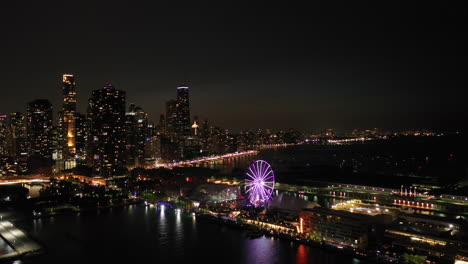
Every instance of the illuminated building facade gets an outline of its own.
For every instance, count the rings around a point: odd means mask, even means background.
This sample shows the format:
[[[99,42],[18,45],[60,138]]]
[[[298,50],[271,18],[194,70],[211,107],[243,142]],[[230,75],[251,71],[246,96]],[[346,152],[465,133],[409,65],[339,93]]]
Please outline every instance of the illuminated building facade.
[[[100,89],[93,91],[89,100],[88,111],[89,132],[88,139],[88,151],[87,153],[88,165],[92,166],[94,174],[106,177],[114,176],[119,174],[126,164],[125,153],[125,144],[126,140],[125,129],[125,104],[126,96],[125,92],[115,89],[111,84]]]
[[[27,109],[27,139],[29,147],[29,155],[34,156],[45,159],[52,159],[52,142],[51,136],[53,117],[53,113],[52,104],[48,100],[42,99],[38,99],[29,103]]]
[[[199,131],[200,127],[198,123],[198,118],[199,117],[195,116],[193,122],[191,126],[191,134],[194,138],[195,137],[199,136]]]
[[[178,119],[177,116],[177,101],[175,100],[170,100],[166,102],[166,119],[164,125],[165,123],[165,129],[168,134],[172,134],[175,133]]]
[[[385,237],[389,244],[389,250],[395,252],[409,251],[409,253],[427,256],[437,257],[451,262],[458,255],[467,254],[461,249],[468,249],[466,226],[461,219],[452,219],[444,217],[432,215],[409,214],[401,213],[398,217],[386,230]]]
[[[88,125],[87,120],[85,115],[80,113],[76,113],[75,116],[75,129],[76,133],[75,136],[76,148],[76,152],[75,156],[78,164],[84,164],[86,161],[87,152],[86,151],[87,143]]]
[[[199,153],[198,140],[191,139],[192,127],[190,120],[189,87],[186,86],[179,86],[177,89],[177,100],[170,100],[166,102],[166,118],[159,121],[162,126],[160,130],[161,134],[160,138],[161,158],[167,162],[171,162],[177,160],[185,159],[197,156],[193,151],[198,151]]]
[[[0,156],[12,156],[12,151],[13,147],[12,136],[11,130],[9,124],[8,125],[7,115],[0,115]]]
[[[13,152],[13,156],[16,158],[25,160],[27,157],[26,130],[26,123],[25,116],[20,112],[11,112],[8,117],[8,123],[10,127],[11,131],[11,135],[13,140],[12,144]]]
[[[161,158],[161,137],[162,133],[160,124],[156,126],[153,124],[149,124],[148,127],[148,136],[145,143],[145,160],[147,165],[157,165],[157,163]]]
[[[59,169],[70,169],[76,167],[76,126],[75,122],[76,108],[76,92],[74,75],[69,74],[64,74],[62,77],[62,93],[63,99],[62,106],[62,110],[59,114],[59,118],[58,157],[63,166]]]
[[[189,92],[189,87],[185,86],[179,86],[177,89],[177,97],[176,118],[176,122],[175,126],[176,132],[179,136],[190,136],[191,129],[190,118]]]
[[[145,143],[149,137],[148,132],[148,118],[147,113],[143,111],[142,107],[137,107],[133,104],[131,104],[129,110],[126,114],[126,146],[127,162],[127,166],[134,167],[143,167],[145,164]]]
[[[1,115],[0,113],[0,155],[7,156],[8,156],[9,152],[8,143],[7,145],[9,131],[10,131],[9,127],[7,123],[7,116],[5,115]]]
[[[345,211],[335,210],[320,207],[316,207],[311,209],[304,209],[300,214],[300,218],[303,221],[302,232],[330,243],[342,246],[359,249],[364,249],[368,248],[370,242],[374,242],[377,236],[379,235],[383,237],[383,226],[379,226],[375,224],[374,216],[356,214]]]
[[[169,162],[180,159],[182,154],[182,149],[183,147],[180,143],[178,131],[178,106],[178,102],[175,100],[170,100],[166,102],[166,119],[162,121],[164,121],[165,128],[162,129],[164,133],[161,134],[160,138],[161,158],[166,161]]]

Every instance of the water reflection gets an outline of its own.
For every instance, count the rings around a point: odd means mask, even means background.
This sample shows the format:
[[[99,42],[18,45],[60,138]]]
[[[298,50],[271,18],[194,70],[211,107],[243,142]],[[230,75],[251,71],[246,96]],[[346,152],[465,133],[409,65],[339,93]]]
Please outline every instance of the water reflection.
[[[174,231],[175,229],[174,238],[174,250],[176,255],[183,256],[184,254],[184,231],[181,218],[181,210],[176,208],[175,213],[176,215],[175,220],[175,224]]]
[[[246,240],[245,242],[243,251],[244,257],[243,263],[280,263],[278,257],[275,252],[279,251],[277,249],[277,243],[265,237],[263,237],[256,239]]]
[[[36,219],[34,219],[33,222],[33,226],[34,232],[39,232],[42,228],[42,219],[40,218]]]
[[[197,222],[196,221],[196,216],[193,212],[192,217],[192,229],[196,231]]]
[[[248,154],[250,155],[246,155],[229,158],[220,160],[205,162],[196,165],[196,166],[219,170],[222,174],[231,174],[234,168],[247,168],[250,162],[257,158],[258,154]]]
[[[304,264],[308,263],[309,258],[308,247],[304,245],[300,244],[298,247],[296,257],[296,263],[299,264]]]
[[[162,245],[167,244],[168,242],[168,221],[166,220],[165,209],[164,205],[158,209],[158,214],[157,225],[158,237],[161,244]]]

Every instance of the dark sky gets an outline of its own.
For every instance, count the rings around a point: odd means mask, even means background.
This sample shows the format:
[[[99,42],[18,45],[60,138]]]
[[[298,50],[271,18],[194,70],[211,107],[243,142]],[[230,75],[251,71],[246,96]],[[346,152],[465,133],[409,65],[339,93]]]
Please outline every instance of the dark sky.
[[[219,126],[235,130],[260,127],[277,129],[294,127],[302,130],[313,131],[330,127],[340,130],[344,129],[377,127],[398,129],[405,128],[458,129],[466,126],[468,109],[464,92],[467,87],[466,20],[466,10],[450,1],[426,2],[422,5],[408,5],[408,1],[377,1],[356,6],[357,1],[323,4],[318,1],[245,1],[147,1],[95,1],[88,5],[83,1],[9,1],[0,8],[1,99],[0,112],[25,111],[27,102],[37,98],[51,99],[56,110],[60,109],[61,73],[72,73],[76,75],[80,111],[85,111],[87,99],[92,91],[110,83],[127,92],[127,104],[132,102],[144,108],[155,121],[164,110],[164,102],[176,96],[176,87],[184,82],[190,86],[192,114],[211,121]]]

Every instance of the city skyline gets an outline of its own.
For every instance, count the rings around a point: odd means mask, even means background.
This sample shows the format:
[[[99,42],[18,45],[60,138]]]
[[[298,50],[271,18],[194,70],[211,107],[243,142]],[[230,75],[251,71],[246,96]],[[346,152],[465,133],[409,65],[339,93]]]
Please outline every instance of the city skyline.
[[[369,263],[406,264],[468,264],[468,119],[466,96],[466,8],[453,2],[347,1],[342,3],[326,1],[94,1],[91,5],[83,1],[8,1],[2,4],[0,19],[2,38],[0,45],[0,263],[125,263],[142,262],[179,263],[286,263],[344,264]]]
[[[173,87],[172,90],[176,89],[177,93],[174,100],[174,95],[163,103],[163,110],[156,117],[148,116],[146,120],[159,125],[161,121],[169,123],[170,115],[174,114],[174,129],[180,133],[187,135],[194,121],[199,123],[209,121],[213,125],[222,129],[226,129],[233,133],[239,133],[245,131],[261,129],[263,130],[280,131],[291,129],[298,130],[306,134],[308,133],[317,135],[322,134],[325,136],[330,136],[327,131],[332,131],[332,136],[346,136],[356,132],[363,133],[375,131],[372,134],[379,133],[429,133],[440,132],[457,133],[464,132],[464,127],[460,126],[456,128],[436,128],[411,126],[398,128],[392,127],[360,127],[356,126],[351,128],[342,129],[341,126],[336,127],[317,127],[314,129],[299,129],[293,126],[276,128],[255,126],[238,129],[234,129],[220,126],[202,115],[201,120],[197,113],[191,114],[190,106],[182,106],[184,112],[174,112],[180,100],[188,102],[188,95],[182,95],[180,91],[188,91],[190,87],[184,84]],[[61,89],[63,94],[59,96],[59,101],[56,106],[51,102],[52,112],[52,124],[60,129],[62,120],[62,109],[67,103],[71,99],[67,99],[68,88],[69,82],[68,77],[72,80],[73,93],[72,97],[73,103],[74,115],[79,115],[85,118],[89,109],[89,100],[96,88],[87,96],[75,91],[76,84],[75,81],[76,75],[68,73],[62,73]],[[132,108],[137,107],[140,111],[143,108],[137,103],[126,100],[125,104],[125,108],[132,112]],[[25,108],[27,113],[27,105],[33,101],[40,100],[52,102],[49,98],[56,96],[54,95],[42,98],[36,98],[28,102]],[[23,113],[21,111],[5,111],[2,115],[6,116]],[[115,87],[111,82],[96,90],[107,87]],[[61,134],[65,133],[65,137],[70,138],[70,133],[62,130]],[[86,104],[79,108],[77,106],[81,100],[85,101],[80,104]],[[61,139],[62,144],[68,145],[70,143]],[[170,103],[174,104],[173,109],[168,108]],[[122,90],[126,95],[128,97],[127,91]],[[143,111],[147,116],[149,111]],[[180,118],[177,116],[185,116]]]
[[[301,6],[251,5],[200,6],[193,4],[172,6],[154,3],[138,6],[113,2],[112,6],[98,3],[90,12],[86,6],[50,5],[35,3],[30,8],[22,10],[12,2],[4,10],[11,10],[2,19],[6,28],[6,41],[1,44],[4,60],[0,85],[4,99],[0,107],[0,113],[24,111],[26,103],[38,98],[48,98],[57,110],[60,102],[60,76],[64,73],[72,73],[77,77],[78,101],[78,112],[85,112],[87,96],[94,90],[110,83],[129,94],[127,102],[137,104],[147,111],[151,120],[158,120],[159,114],[164,113],[165,103],[172,95],[173,88],[183,84],[190,86],[193,92],[191,113],[207,119],[223,127],[236,131],[254,127],[280,129],[293,127],[302,130],[313,131],[329,127],[346,130],[376,127],[400,129],[405,128],[450,129],[456,130],[465,128],[466,107],[461,96],[464,84],[461,24],[464,18],[457,6],[427,5],[423,7],[407,5],[345,6],[334,7],[319,5],[312,9],[306,9]]]
[[[0,153],[2,160],[0,167],[2,174],[37,173],[53,173],[81,168],[100,176],[107,178],[124,173],[133,168],[154,168],[164,163],[175,163],[213,155],[248,152],[256,147],[297,143],[304,137],[298,130],[277,131],[252,129],[235,134],[205,120],[200,127],[197,123],[199,116],[190,117],[190,99],[189,86],[177,86],[176,98],[166,102],[166,113],[161,115],[158,123],[148,119],[148,115],[143,108],[131,102],[127,109],[127,91],[119,90],[110,84],[93,91],[88,100],[88,106],[85,114],[76,111],[77,97],[80,93],[76,88],[76,80],[74,75],[67,73],[62,75],[62,107],[56,111],[48,99],[36,99],[28,103],[27,119],[19,111],[0,116],[0,131],[3,136],[0,139]],[[322,137],[334,137],[334,131],[329,129]],[[367,135],[378,136],[378,130],[363,132]],[[24,127],[26,134],[21,132]],[[359,136],[355,132],[353,136]]]

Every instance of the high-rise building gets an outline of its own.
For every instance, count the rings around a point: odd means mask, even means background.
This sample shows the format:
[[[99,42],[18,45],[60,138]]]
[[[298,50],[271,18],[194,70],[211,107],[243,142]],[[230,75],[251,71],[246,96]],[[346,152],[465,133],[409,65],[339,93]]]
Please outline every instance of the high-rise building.
[[[7,119],[7,115],[0,115],[0,156],[13,156],[12,150],[13,148],[13,143],[12,132]]]
[[[176,133],[180,136],[190,136],[191,130],[190,114],[189,95],[189,87],[185,86],[179,86],[177,89],[177,99],[176,116],[177,114],[176,123],[176,127],[175,125]]]
[[[48,100],[42,99],[38,99],[29,103],[27,109],[27,140],[29,147],[29,155],[37,157],[43,159],[48,160],[52,158],[51,138],[51,134],[53,117],[53,113],[52,104]]]
[[[26,131],[26,121],[24,115],[20,112],[11,112],[8,117],[8,122],[11,130],[13,141],[13,156],[16,158],[27,158]]]
[[[156,130],[160,133],[164,133],[162,134],[166,133],[166,122],[164,114],[161,114],[160,116],[159,123],[156,127]]]
[[[62,93],[63,99],[62,110],[59,114],[59,126],[58,130],[59,135],[58,140],[58,156],[59,162],[63,165],[61,169],[70,169],[76,166],[76,126],[75,122],[76,110],[76,92],[74,76],[70,74],[63,74],[62,79]]]
[[[155,126],[153,123],[149,123],[151,124],[148,124],[148,136],[145,143],[145,155],[146,165],[155,166],[157,165],[157,163],[161,158],[161,138],[162,134],[160,125]]]
[[[88,164],[93,167],[94,174],[106,177],[117,175],[124,169],[126,164],[125,155],[125,144],[126,140],[125,129],[125,108],[126,92],[115,89],[111,84],[100,89],[93,91],[91,97],[89,98],[88,113],[89,132],[88,139],[88,149],[87,154]]]
[[[177,112],[177,101],[175,100],[170,100],[166,102],[166,114],[165,131],[170,134],[174,133],[176,132],[177,120],[178,119]]]
[[[126,143],[127,165],[134,167],[141,167],[145,165],[145,143],[148,137],[148,120],[147,113],[145,113],[141,107],[137,107],[132,103],[129,110],[126,114]]]
[[[76,155],[75,155],[78,164],[82,164],[86,162],[86,158],[87,154],[86,149],[87,143],[88,125],[85,114],[77,113],[75,115],[75,125],[76,133],[75,137],[76,147]]]

